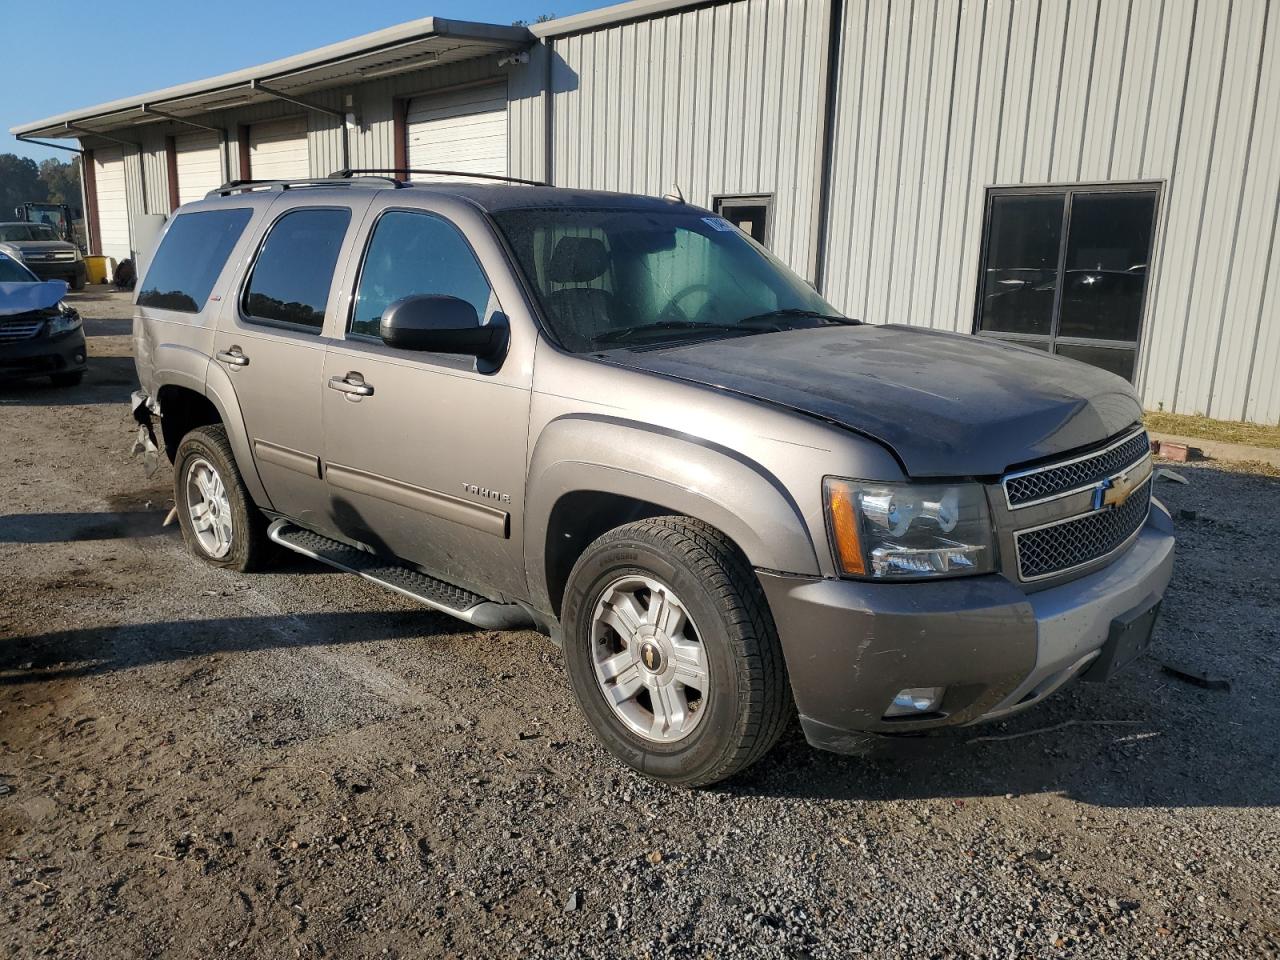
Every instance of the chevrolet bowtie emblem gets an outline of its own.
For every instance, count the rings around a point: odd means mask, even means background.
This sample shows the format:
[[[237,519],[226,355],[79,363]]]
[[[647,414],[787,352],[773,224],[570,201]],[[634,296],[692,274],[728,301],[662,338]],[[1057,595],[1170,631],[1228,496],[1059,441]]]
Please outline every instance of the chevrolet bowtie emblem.
[[[1129,472],[1127,471],[1102,481],[1095,487],[1093,502],[1093,510],[1100,510],[1106,507],[1119,507],[1125,503],[1138,485]]]

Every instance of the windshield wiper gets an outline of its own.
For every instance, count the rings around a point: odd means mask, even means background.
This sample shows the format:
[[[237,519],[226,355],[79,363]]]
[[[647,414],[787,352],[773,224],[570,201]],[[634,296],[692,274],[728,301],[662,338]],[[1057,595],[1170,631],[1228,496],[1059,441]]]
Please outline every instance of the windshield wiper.
[[[746,326],[740,323],[730,324],[717,324],[678,320],[668,320],[654,323],[636,325],[602,333],[593,338],[593,343],[597,344],[630,342],[638,336],[651,332],[662,333],[698,333],[702,332],[719,333],[779,331],[783,328],[776,324]]]
[[[757,323],[763,321],[773,321],[782,329],[781,325],[776,322],[794,319],[814,319],[830,323],[846,325],[859,325],[861,321],[854,319],[801,308],[785,308],[753,315],[745,318],[739,323],[744,324]]]

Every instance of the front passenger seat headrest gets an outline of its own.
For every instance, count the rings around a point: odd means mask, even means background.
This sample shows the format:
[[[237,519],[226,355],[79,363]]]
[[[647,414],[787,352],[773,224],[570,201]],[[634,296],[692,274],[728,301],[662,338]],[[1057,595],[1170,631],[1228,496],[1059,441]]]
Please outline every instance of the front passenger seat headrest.
[[[549,278],[555,283],[585,283],[595,280],[604,274],[609,265],[609,254],[602,241],[593,237],[562,237],[554,248],[549,267]]]

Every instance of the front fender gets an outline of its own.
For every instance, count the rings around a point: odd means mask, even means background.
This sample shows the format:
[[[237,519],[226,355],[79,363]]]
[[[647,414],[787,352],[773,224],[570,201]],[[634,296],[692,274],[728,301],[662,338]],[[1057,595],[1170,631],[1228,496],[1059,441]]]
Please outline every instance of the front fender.
[[[549,603],[545,557],[548,528],[556,503],[569,493],[599,491],[653,503],[672,513],[691,516],[712,525],[734,541],[754,567],[820,576],[817,558],[800,509],[783,484],[759,464],[734,451],[702,439],[645,424],[595,415],[571,415],[550,422],[540,435],[531,456],[527,492],[525,557],[532,600],[543,605]]]

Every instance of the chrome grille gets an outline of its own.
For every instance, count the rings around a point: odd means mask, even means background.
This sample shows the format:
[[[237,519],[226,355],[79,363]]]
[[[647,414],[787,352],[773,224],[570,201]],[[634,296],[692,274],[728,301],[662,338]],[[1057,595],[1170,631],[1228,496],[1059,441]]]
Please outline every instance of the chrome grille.
[[[1153,473],[1123,504],[1014,534],[1019,577],[1026,582],[1062,573],[1107,556],[1122,546],[1144,523],[1149,514]]]
[[[44,319],[40,318],[20,317],[22,318],[0,320],[0,342],[8,342],[29,339],[35,336],[44,324]]]
[[[1002,482],[1010,509],[1016,509],[1068,494],[1085,488],[1137,462],[1150,451],[1150,441],[1145,430],[1140,429],[1101,450],[1069,461],[1056,463],[1007,475]]]

